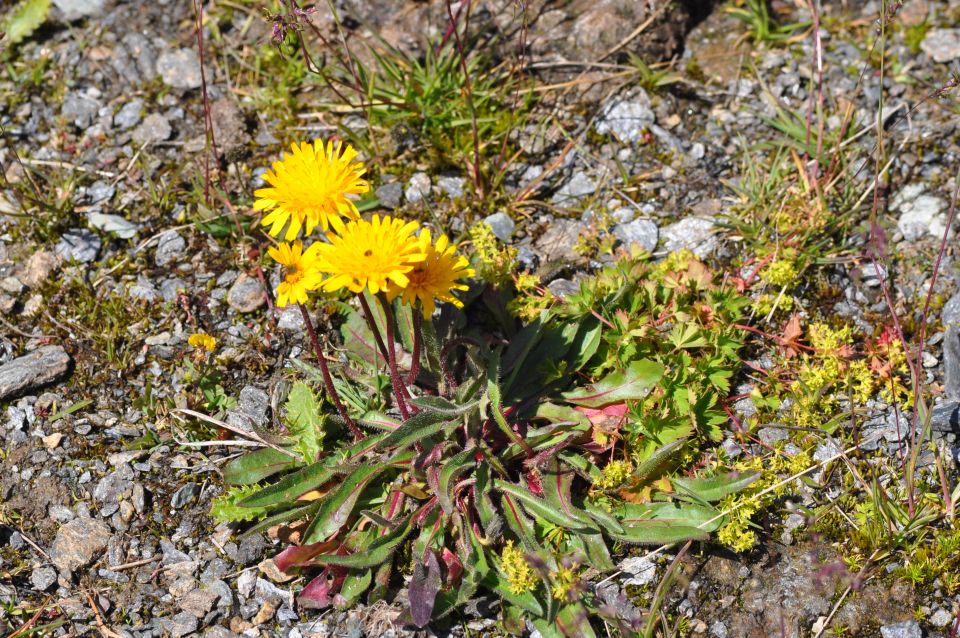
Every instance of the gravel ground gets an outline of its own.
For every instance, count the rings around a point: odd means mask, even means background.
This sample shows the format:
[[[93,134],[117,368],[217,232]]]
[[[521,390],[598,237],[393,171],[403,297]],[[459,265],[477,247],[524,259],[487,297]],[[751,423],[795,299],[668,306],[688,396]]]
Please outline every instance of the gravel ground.
[[[218,336],[219,403],[227,422],[243,428],[270,426],[303,344],[297,311],[274,312],[265,289],[279,274],[260,270],[257,241],[224,241],[218,229],[234,224],[227,198],[204,203],[205,153],[201,78],[192,6],[170,1],[55,0],[50,22],[16,51],[21,77],[0,79],[3,166],[6,183],[0,191],[0,599],[0,622],[33,616],[49,635],[168,636],[383,636],[409,633],[393,625],[403,603],[320,612],[301,608],[294,597],[304,580],[291,580],[271,562],[281,543],[267,534],[238,539],[238,529],[210,521],[210,499],[223,491],[218,468],[240,449],[227,445],[196,447],[212,433],[177,418],[172,408],[197,408],[198,390],[185,363],[188,335],[200,329]],[[683,79],[669,89],[650,93],[634,83],[605,79],[598,69],[556,62],[597,60],[644,20],[619,24],[613,2],[568,3],[539,12],[527,35],[546,82],[572,84],[540,104],[546,124],[518,131],[523,154],[505,177],[510,192],[532,191],[538,204],[521,218],[500,210],[483,218],[559,296],[611,256],[574,251],[581,236],[607,237],[625,249],[633,243],[659,256],[685,247],[717,265],[741,258],[748,245],[723,223],[738,201],[731,189],[768,151],[752,146],[772,133],[763,120],[776,116],[778,105],[801,111],[807,103],[813,50],[810,37],[784,48],[753,49],[740,38],[744,27],[720,9],[661,19],[627,47],[649,57],[675,58]],[[836,613],[853,635],[892,638],[947,636],[960,597],[876,581],[841,597],[828,575],[838,556],[815,538],[792,538],[804,521],[787,515],[770,523],[764,546],[742,557],[709,547],[686,562],[687,586],[667,603],[687,619],[692,636],[812,636]],[[916,106],[923,96],[947,82],[960,56],[956,3],[916,0],[902,9],[904,25],[926,24],[924,39],[912,49],[899,33],[889,54],[901,65],[886,88],[885,118],[894,151],[880,210],[891,258],[883,264],[900,308],[918,304],[928,290],[931,265],[944,232],[959,156],[956,105],[949,97]],[[333,120],[290,117],[260,106],[241,81],[248,65],[228,63],[266,45],[270,27],[257,14],[220,8],[205,32],[208,89],[225,190],[232,201],[247,201],[282,141],[328,133]],[[940,439],[956,458],[960,391],[960,279],[951,244],[935,288],[943,310],[923,360],[928,383],[942,389],[933,419]],[[410,166],[373,184],[384,207],[413,215],[439,210],[453,234],[480,220],[457,212],[469,176],[453,171],[437,175],[427,164]],[[343,2],[351,38],[364,38],[363,22],[412,52],[423,43],[410,35],[439,33],[444,23],[436,3]],[[876,74],[866,73],[856,94],[857,76],[868,51],[842,32],[825,30],[823,58],[831,95],[848,95],[857,130],[873,122],[880,88]],[[870,263],[853,260],[827,267],[837,293],[829,312],[869,328],[889,315]],[[629,558],[609,588],[655,587],[662,556],[654,562]],[[495,632],[495,613],[480,603],[440,634]],[[879,434],[888,454],[895,455],[901,435],[889,413],[879,410],[864,429]],[[877,19],[878,2],[831,3],[825,11],[850,21]],[[293,113],[310,113],[317,96],[309,90],[290,97]],[[869,158],[874,138],[865,135],[851,144],[852,162]],[[759,74],[745,73],[740,63],[750,51]],[[858,178],[865,189],[874,175],[869,167]],[[622,30],[594,39],[606,24]],[[818,492],[807,486],[806,504],[813,503]]]

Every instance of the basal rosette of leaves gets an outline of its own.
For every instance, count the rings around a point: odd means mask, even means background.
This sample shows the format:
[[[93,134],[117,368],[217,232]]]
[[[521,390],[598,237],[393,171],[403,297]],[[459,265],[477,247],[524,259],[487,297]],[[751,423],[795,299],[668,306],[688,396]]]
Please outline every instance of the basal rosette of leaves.
[[[579,294],[523,325],[503,310],[509,291],[471,278],[475,271],[443,241],[433,246],[429,232],[410,242],[418,224],[388,218],[341,223],[337,211],[352,215],[349,206],[333,209],[272,190],[273,202],[283,202],[292,220],[325,210],[333,237],[304,249],[298,244],[271,254],[287,268],[284,292],[303,309],[304,296],[351,290],[349,301],[328,298],[342,313],[339,345],[347,357],[331,367],[303,310],[319,368],[295,359],[308,380],[295,383],[288,397],[284,432],[262,432],[266,447],[232,460],[224,469],[224,480],[235,487],[215,501],[214,513],[220,520],[257,521],[247,533],[285,524],[297,541],[274,558],[280,570],[314,576],[299,594],[303,606],[322,607],[380,600],[403,585],[407,573],[408,622],[422,628],[486,591],[502,598],[504,628],[520,634],[529,618],[545,636],[593,636],[591,619],[601,617],[627,634],[637,631],[641,618],[613,610],[594,595],[590,578],[614,570],[610,546],[704,540],[724,523],[725,517],[713,504],[748,485],[756,475],[685,476],[679,471],[698,455],[696,443],[717,439],[725,415],[720,405],[737,365],[740,342],[732,326],[746,301],[717,286],[706,266],[689,255],[675,255],[657,265],[629,259],[585,282]],[[297,159],[329,161],[344,176],[344,162],[328,146]],[[442,302],[434,312],[423,312],[425,297]],[[332,410],[319,399],[310,384],[323,388]],[[401,247],[378,257],[381,241]],[[420,286],[417,295],[402,294],[404,286]]]

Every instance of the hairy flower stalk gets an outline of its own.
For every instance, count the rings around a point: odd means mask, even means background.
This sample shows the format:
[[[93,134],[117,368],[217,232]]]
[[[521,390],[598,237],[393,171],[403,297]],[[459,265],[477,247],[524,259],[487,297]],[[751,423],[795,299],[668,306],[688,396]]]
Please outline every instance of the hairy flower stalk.
[[[362,432],[348,414],[343,404],[335,387],[314,327],[307,311],[305,307],[302,303],[298,303],[309,336],[316,355],[318,360],[325,387],[339,414],[353,434],[356,439],[361,439],[365,437]]]
[[[413,313],[413,347],[411,368],[406,379],[407,384],[415,383],[420,371],[420,361],[422,345],[422,316],[418,313]]]
[[[403,379],[399,373],[396,358],[394,333],[395,329],[394,325],[395,319],[392,307],[384,295],[380,293],[377,297],[385,313],[386,334],[387,342],[388,362],[391,378],[401,417],[406,421],[409,417],[409,409],[405,400],[409,398],[409,393]]]

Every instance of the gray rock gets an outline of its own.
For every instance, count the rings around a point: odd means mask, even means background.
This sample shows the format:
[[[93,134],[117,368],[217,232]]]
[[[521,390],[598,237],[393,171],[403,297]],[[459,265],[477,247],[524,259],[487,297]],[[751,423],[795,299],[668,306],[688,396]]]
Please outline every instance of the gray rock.
[[[268,413],[270,406],[270,396],[263,390],[254,386],[246,386],[240,391],[239,398],[239,405],[242,411],[248,415],[257,425],[261,427],[266,425],[268,421]]]
[[[789,434],[786,429],[778,427],[765,427],[758,430],[757,435],[761,442],[767,445],[771,445],[777,442],[785,440],[788,438]]]
[[[60,526],[49,552],[52,561],[56,567],[65,573],[71,573],[90,564],[99,554],[105,550],[110,539],[110,528],[104,523],[93,519],[79,518]]]
[[[167,266],[172,263],[179,260],[183,255],[186,249],[186,241],[180,234],[173,230],[170,230],[163,233],[159,236],[156,250],[154,260],[157,266],[162,267]]]
[[[948,402],[942,403],[934,407],[931,411],[931,428],[937,432],[951,432],[960,434],[960,402],[954,400]]]
[[[133,472],[129,465],[123,465],[115,471],[107,475],[98,482],[92,493],[93,498],[99,509],[100,515],[105,517],[110,516],[118,510],[120,501],[132,494],[132,484]]]
[[[578,220],[559,219],[551,222],[535,242],[535,247],[545,262],[558,261],[575,262],[582,258],[574,249],[584,230],[583,224]]]
[[[61,346],[48,345],[40,348],[0,366],[0,400],[4,400],[36,389],[58,380],[68,372],[71,362],[71,358]]]
[[[398,208],[401,204],[403,193],[403,185],[399,182],[392,182],[381,185],[376,189],[375,194],[382,206],[391,210]]]
[[[636,245],[648,252],[653,252],[656,248],[658,242],[659,232],[657,225],[653,221],[644,219],[638,219],[625,223],[617,224],[613,229],[613,233],[627,248]]]
[[[946,330],[942,344],[943,352],[944,378],[944,392],[947,398],[956,400],[960,398],[960,325],[952,324]]]
[[[94,17],[103,13],[105,6],[105,0],[53,0],[53,4],[57,7],[66,21],[73,21],[87,17]]]
[[[728,638],[728,631],[726,626],[723,622],[718,620],[711,625],[710,630],[710,636],[713,638]]]
[[[960,58],[960,29],[952,28],[945,29],[932,29],[926,33],[924,40],[921,43],[921,49],[937,63],[946,63],[954,60]]]
[[[49,589],[56,582],[57,578],[56,570],[48,566],[42,566],[36,568],[32,571],[30,579],[33,587],[38,591],[43,592]]]
[[[955,619],[954,615],[949,611],[945,609],[938,609],[935,613],[930,616],[929,621],[930,624],[935,627],[948,627]]]
[[[220,596],[210,590],[198,588],[188,593],[180,602],[180,606],[182,611],[189,613],[198,619],[204,618],[213,608]]]
[[[303,334],[305,330],[305,324],[301,313],[298,307],[289,305],[278,310],[278,327],[281,331],[298,334]]]
[[[489,225],[494,235],[501,241],[507,242],[512,235],[516,225],[510,216],[505,212],[499,211],[484,218],[483,222]]]
[[[74,228],[66,231],[61,237],[55,248],[56,253],[65,260],[86,263],[94,261],[101,247],[101,240],[96,234],[86,229]]]
[[[165,632],[172,638],[181,638],[196,631],[198,627],[198,618],[187,611],[183,611],[170,618],[164,618],[160,620],[162,626]]]
[[[646,93],[640,89],[637,95],[628,100],[616,99],[607,104],[597,120],[595,126],[596,132],[602,135],[610,133],[623,143],[631,143],[639,141],[643,132],[655,121],[655,115],[650,106],[650,100]]]
[[[196,499],[200,492],[199,486],[193,482],[189,482],[175,492],[171,500],[171,507],[174,509],[181,509]]]
[[[163,281],[159,288],[160,294],[164,301],[175,301],[177,298],[180,291],[188,289],[189,286],[186,281],[178,277],[173,277]]]
[[[547,285],[547,289],[556,296],[562,298],[578,293],[580,289],[580,285],[577,283],[568,279],[563,278],[559,278],[552,281]]]
[[[517,253],[517,261],[521,268],[529,272],[535,271],[539,266],[540,260],[535,251],[528,246],[524,245],[519,247]]]
[[[139,230],[139,226],[118,215],[112,214],[105,214],[97,212],[88,212],[88,223],[95,228],[112,234],[121,239],[129,239],[135,237]]]
[[[955,326],[960,327],[960,292],[946,302],[941,311],[941,320],[944,327],[948,327]]]
[[[906,241],[915,241],[927,235],[935,237],[941,237],[946,229],[943,212],[947,207],[947,202],[941,198],[929,195],[921,195],[912,201],[906,202],[900,207],[901,213],[897,223],[898,229]]]
[[[708,218],[688,217],[664,228],[661,233],[665,248],[668,252],[672,252],[684,249],[690,249],[698,258],[704,258],[716,250],[717,240],[714,234],[714,221]]]
[[[630,577],[622,583],[624,586],[631,585],[643,586],[653,583],[656,577],[656,566],[650,559],[645,556],[627,558],[618,565],[618,569]]]
[[[138,277],[137,281],[129,286],[126,293],[131,297],[142,301],[149,302],[156,301],[159,296],[159,292],[150,279],[141,273]]]
[[[96,204],[109,201],[114,195],[116,191],[116,187],[102,180],[98,180],[88,187],[86,191],[87,198],[93,203]]]
[[[429,197],[431,190],[431,181],[429,175],[423,172],[418,172],[413,175],[407,183],[404,192],[407,201],[411,203],[417,203]]]
[[[164,51],[158,58],[156,64],[157,71],[161,76],[164,83],[174,88],[190,90],[200,88],[202,82],[199,57],[194,49],[190,48]]]
[[[437,181],[437,188],[447,194],[450,198],[455,199],[461,198],[464,193],[464,186],[466,182],[465,178],[453,176],[440,176]]]
[[[169,139],[172,133],[172,129],[170,124],[166,117],[158,113],[150,113],[143,121],[133,132],[132,138],[135,143],[142,145],[162,141]]]
[[[74,124],[77,128],[82,130],[90,127],[100,108],[100,103],[96,98],[92,97],[89,91],[83,92],[70,92],[64,97],[61,109],[61,116]]]
[[[881,638],[923,638],[923,633],[919,624],[913,620],[903,622],[880,627]]]
[[[597,183],[592,179],[583,171],[578,171],[556,192],[552,199],[556,203],[568,203],[594,193],[597,188]]]
[[[133,127],[140,123],[141,119],[141,113],[145,104],[141,98],[135,98],[127,103],[114,115],[113,122],[114,126],[121,130],[125,130]]]
[[[213,124],[213,129],[219,152],[230,161],[240,158],[249,141],[249,135],[246,118],[243,111],[235,100],[223,98],[213,102],[210,107],[210,111]]]
[[[228,291],[227,297],[227,301],[230,306],[239,312],[243,313],[247,313],[255,311],[266,303],[266,295],[260,282],[257,278],[251,277],[244,272],[237,279]]]

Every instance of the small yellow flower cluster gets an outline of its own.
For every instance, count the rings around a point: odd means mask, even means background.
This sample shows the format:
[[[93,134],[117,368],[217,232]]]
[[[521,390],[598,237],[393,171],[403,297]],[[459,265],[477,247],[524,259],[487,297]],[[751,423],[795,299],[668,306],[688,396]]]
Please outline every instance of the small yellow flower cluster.
[[[602,470],[602,475],[594,480],[594,485],[601,490],[616,488],[622,485],[631,477],[633,470],[632,464],[628,461],[617,460],[609,462]]]
[[[798,273],[793,262],[785,259],[777,259],[772,261],[763,268],[759,274],[761,280],[778,289],[787,287],[796,282]]]
[[[569,567],[560,566],[559,570],[551,575],[551,586],[553,598],[559,601],[568,601],[578,581],[578,576],[576,572],[577,565],[575,564]]]
[[[470,228],[469,237],[474,249],[481,279],[496,285],[501,285],[507,282],[514,269],[517,257],[517,249],[511,246],[502,247],[488,224],[480,223]]]
[[[370,190],[362,163],[356,162],[357,152],[347,144],[316,141],[312,144],[304,143],[292,146],[293,154],[274,164],[264,177],[271,187],[256,190],[255,209],[269,211],[262,221],[276,237],[286,228],[284,239],[294,240],[303,228],[308,235],[318,226],[324,231],[326,241],[316,242],[304,250],[302,240],[282,244],[269,250],[270,256],[285,268],[285,275],[277,290],[277,307],[306,303],[308,292],[320,290],[331,292],[347,289],[358,295],[367,289],[371,294],[385,293],[391,301],[397,297],[411,306],[418,300],[426,318],[435,311],[435,299],[462,306],[452,291],[468,289],[458,281],[475,275],[465,257],[458,255],[446,236],[441,234],[434,242],[429,229],[421,229],[417,222],[376,215],[369,220],[361,219],[355,204],[348,196],[362,194]]]
[[[207,352],[211,352],[216,348],[217,342],[216,338],[203,332],[190,335],[188,339],[188,344],[193,347]]]
[[[517,595],[532,591],[537,585],[538,579],[533,569],[520,549],[515,548],[512,540],[507,540],[501,555],[501,567],[509,583],[510,591]]]

